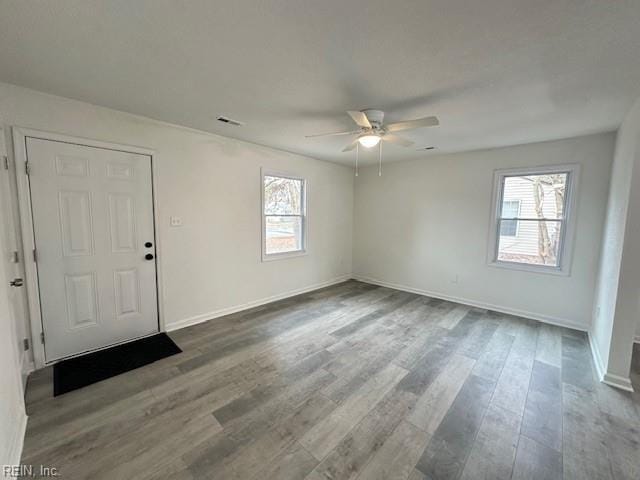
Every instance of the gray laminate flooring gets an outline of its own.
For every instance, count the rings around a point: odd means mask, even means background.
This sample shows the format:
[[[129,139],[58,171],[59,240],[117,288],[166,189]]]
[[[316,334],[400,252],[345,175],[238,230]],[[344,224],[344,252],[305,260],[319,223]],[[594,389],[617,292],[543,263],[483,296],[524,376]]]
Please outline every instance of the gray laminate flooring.
[[[184,353],[53,399],[50,368],[33,374],[28,381],[27,398],[29,419],[22,462],[55,466],[64,479],[352,479],[636,479],[640,478],[640,397],[596,383],[587,338],[584,333],[354,281],[344,283],[170,333]],[[635,356],[633,379],[640,380],[640,360]]]

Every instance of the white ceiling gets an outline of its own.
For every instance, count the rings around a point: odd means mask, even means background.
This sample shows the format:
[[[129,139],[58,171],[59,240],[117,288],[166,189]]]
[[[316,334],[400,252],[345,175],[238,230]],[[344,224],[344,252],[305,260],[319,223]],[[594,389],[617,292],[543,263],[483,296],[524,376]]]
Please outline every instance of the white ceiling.
[[[348,138],[305,139],[304,135],[352,128],[346,109],[376,108],[386,110],[388,122],[437,114],[442,126],[405,133],[418,147],[435,146],[441,153],[547,140],[616,129],[640,89],[640,0],[273,0],[110,0],[0,0],[0,80],[129,112],[332,161],[352,164],[355,152],[340,153]],[[385,161],[423,157],[426,153],[391,145],[384,148]],[[220,114],[246,122],[244,127],[225,126],[214,119]],[[369,151],[368,160],[374,162],[377,157]]]

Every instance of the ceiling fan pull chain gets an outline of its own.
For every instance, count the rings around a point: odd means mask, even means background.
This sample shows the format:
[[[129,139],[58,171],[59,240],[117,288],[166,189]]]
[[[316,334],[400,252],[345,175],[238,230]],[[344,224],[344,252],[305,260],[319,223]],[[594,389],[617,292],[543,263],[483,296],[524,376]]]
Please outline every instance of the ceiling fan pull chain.
[[[378,173],[380,177],[382,174],[382,168],[381,164],[382,156],[382,142],[379,142],[379,171]]]
[[[356,143],[356,153],[355,170],[355,175],[357,178],[358,174],[358,165],[359,149],[359,145],[360,144]]]

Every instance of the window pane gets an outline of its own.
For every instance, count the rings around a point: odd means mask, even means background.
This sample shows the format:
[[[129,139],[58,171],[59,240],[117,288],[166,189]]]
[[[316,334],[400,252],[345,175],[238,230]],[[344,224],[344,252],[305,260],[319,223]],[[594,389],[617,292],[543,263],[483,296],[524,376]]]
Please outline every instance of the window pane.
[[[510,236],[512,237],[517,235],[518,224],[518,220],[502,220],[500,226],[500,236]]]
[[[503,202],[502,217],[507,218],[514,218],[519,216],[520,206],[520,200],[507,200]]]
[[[265,250],[265,254],[282,253],[302,250],[302,217],[265,216],[265,237],[266,235]]]
[[[502,216],[506,218],[513,218],[519,216],[520,206],[520,200],[509,200],[503,202]],[[500,236],[514,236],[517,234],[518,222],[517,220],[503,220],[500,226]]]
[[[518,216],[522,218],[536,218],[559,219],[563,217],[567,179],[568,173],[555,173],[551,174],[518,176],[509,176],[504,178],[503,199],[501,216],[506,218],[513,217],[514,202],[518,204],[519,212]]]
[[[540,265],[558,266],[558,254],[560,246],[562,222],[554,221],[521,221],[518,226],[516,236],[499,236],[498,254],[497,259],[503,261]],[[500,220],[500,229],[503,222],[510,222],[507,220]]]
[[[270,176],[264,175],[264,202],[265,214],[272,215],[302,215],[302,180]]]

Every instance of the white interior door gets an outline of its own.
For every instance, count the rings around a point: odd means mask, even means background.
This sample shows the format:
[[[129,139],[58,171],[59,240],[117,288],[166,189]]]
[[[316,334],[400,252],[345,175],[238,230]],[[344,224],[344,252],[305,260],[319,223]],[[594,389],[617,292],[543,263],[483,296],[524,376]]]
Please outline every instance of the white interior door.
[[[157,297],[151,166],[150,156],[49,140],[27,137],[26,142],[35,244],[37,255],[38,284],[45,344],[45,357],[48,362],[158,332]]]

